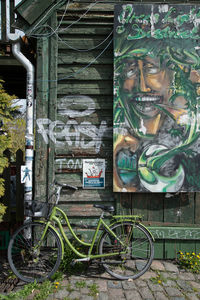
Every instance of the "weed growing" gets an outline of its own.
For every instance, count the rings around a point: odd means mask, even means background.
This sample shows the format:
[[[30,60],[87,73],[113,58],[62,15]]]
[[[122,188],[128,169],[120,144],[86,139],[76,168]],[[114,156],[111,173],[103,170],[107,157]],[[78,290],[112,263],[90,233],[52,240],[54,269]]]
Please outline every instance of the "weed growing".
[[[78,258],[77,257],[76,255],[68,245],[65,245],[64,252],[64,256],[59,267],[59,270],[66,274],[70,275],[74,275],[79,274],[81,273],[87,269],[87,265],[86,263],[78,262],[74,264],[72,264],[73,260]],[[81,248],[76,249],[81,252]],[[76,247],[76,245],[73,246]]]
[[[98,287],[96,283],[90,285],[88,285],[88,288],[90,291],[89,295],[95,298],[97,297],[99,292]]]
[[[85,288],[86,286],[86,282],[84,281],[77,281],[75,284],[76,288]]]
[[[150,280],[153,282],[151,283],[158,284],[162,284],[164,281],[164,284],[167,280],[167,279],[163,277],[162,273],[158,273],[156,277],[152,277]]]
[[[47,299],[48,295],[57,291],[60,287],[60,283],[58,280],[58,278],[62,279],[61,274],[57,274],[57,280],[52,282],[53,281],[47,280],[42,283],[41,283],[33,282],[35,283],[26,284],[21,290],[14,292],[12,292],[8,295],[0,295],[0,300],[21,300],[26,299],[29,295],[33,294],[34,295],[33,298],[35,300],[43,300]]]

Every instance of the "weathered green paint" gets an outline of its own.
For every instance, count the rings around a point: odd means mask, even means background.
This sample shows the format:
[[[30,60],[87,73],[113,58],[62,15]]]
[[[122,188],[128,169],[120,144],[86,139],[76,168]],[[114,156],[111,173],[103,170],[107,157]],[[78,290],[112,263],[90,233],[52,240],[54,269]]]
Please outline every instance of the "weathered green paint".
[[[38,40],[37,45],[37,81],[36,104],[37,102],[36,118],[48,118],[48,111],[49,89],[48,83],[49,73],[49,65],[48,48],[49,46],[47,38],[43,38]],[[35,152],[35,197],[39,198],[47,194],[47,179],[48,159],[47,161],[48,155],[48,147],[41,136],[42,135],[37,135],[35,143],[35,149],[38,149]]]
[[[39,0],[32,0],[30,1],[22,1],[17,7],[17,11],[30,25],[34,23],[41,15],[41,14],[45,13],[52,4],[56,2],[55,0],[47,0],[43,1]]]
[[[49,38],[49,90],[48,111],[48,118],[52,121],[56,121],[56,106],[57,86],[57,80],[56,82],[57,76],[57,36],[53,35]],[[47,179],[48,195],[49,196],[51,195],[52,185],[55,179],[55,165],[54,161],[55,153],[55,144],[50,138],[49,142],[48,157],[47,161],[48,161]],[[49,25],[53,28],[57,28],[57,19],[55,14],[54,14],[49,21]]]
[[[133,213],[143,215],[144,222],[152,231],[156,240],[155,247],[155,258],[174,258],[178,250],[182,249],[199,250],[200,246],[198,241],[200,236],[200,197],[198,193],[177,195],[166,199],[164,194],[117,193],[117,195],[112,192],[112,134],[105,133],[101,136],[94,136],[94,130],[99,130],[101,123],[105,122],[111,133],[112,129],[113,77],[113,66],[112,43],[101,56],[94,60],[104,49],[112,37],[108,38],[106,42],[101,44],[113,29],[113,12],[114,4],[118,2],[113,0],[108,3],[98,3],[89,11],[88,15],[60,35],[61,40],[53,36],[49,39],[38,39],[37,82],[37,119],[45,118],[50,120],[49,126],[44,127],[47,131],[48,145],[44,141],[36,126],[35,190],[36,196],[41,196],[49,193],[51,184],[55,180],[77,186],[78,190],[72,193],[63,189],[60,201],[60,205],[69,216],[72,222],[79,224],[81,220],[89,226],[94,226],[101,211],[93,207],[94,203],[99,202],[109,205],[114,205],[117,213],[121,213],[125,215]],[[106,171],[106,190],[82,190],[82,158],[105,158],[108,164]],[[68,15],[62,20],[61,29],[69,25],[80,17],[93,1],[77,0],[70,4],[68,10]],[[48,24],[52,26],[56,26],[55,16],[60,23],[65,7],[64,5],[58,12],[54,12]],[[85,237],[90,236],[90,230],[82,229],[82,233]],[[76,51],[71,48],[86,50],[97,46],[99,47],[90,51]],[[83,102],[76,99],[77,95],[86,97]],[[85,121],[91,133],[84,132]],[[85,115],[81,115],[89,106],[92,102],[92,106]],[[53,128],[55,120],[59,123],[61,127]],[[81,69],[85,67],[94,61],[83,73]],[[59,135],[62,130],[66,130],[66,134]],[[66,96],[71,96],[73,100],[69,100]],[[74,124],[70,128],[68,124]],[[95,143],[91,137],[95,137]]]
[[[18,61],[13,57],[0,56],[0,66],[21,66],[21,63]]]
[[[70,53],[72,52],[66,49],[63,49],[61,53],[61,49],[60,51],[58,59],[58,64],[62,69],[65,64],[67,69],[68,65],[81,64],[84,66],[88,64],[92,61],[94,61],[93,64],[94,65],[99,65],[99,63],[101,68],[102,68],[106,65],[113,65],[113,54],[112,50],[107,51],[105,55],[104,53],[99,57],[98,58],[99,52],[99,50],[94,50],[87,52],[82,52]],[[109,27],[109,31],[110,33],[110,29]],[[97,59],[95,58],[98,57]]]
[[[200,227],[187,227],[189,228],[181,227],[169,227],[165,226],[161,227],[156,227],[150,226],[149,229],[152,233],[155,239],[162,240],[199,240],[200,238]]]
[[[5,43],[6,39],[6,1],[0,1],[1,10],[0,8],[1,16],[1,37],[2,41],[4,41]]]

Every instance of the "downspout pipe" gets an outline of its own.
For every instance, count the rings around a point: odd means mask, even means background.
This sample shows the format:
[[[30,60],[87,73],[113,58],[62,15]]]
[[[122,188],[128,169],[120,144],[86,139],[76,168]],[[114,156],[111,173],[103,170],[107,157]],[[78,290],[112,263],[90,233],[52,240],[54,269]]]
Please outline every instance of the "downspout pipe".
[[[26,176],[25,185],[24,184],[25,191],[24,200],[27,201],[32,201],[33,187],[33,179],[32,181],[33,175],[33,170],[34,148],[34,71],[34,67],[30,61],[24,56],[20,50],[20,43],[18,42],[13,44],[12,45],[12,50],[13,54],[19,62],[23,65],[27,72],[26,85],[26,124],[25,147],[25,172],[24,176]]]
[[[19,62],[23,65],[27,72],[26,85],[26,124],[25,147],[25,170],[24,178],[25,176],[24,193],[25,191],[24,197],[24,201],[31,202],[33,197],[33,171],[34,149],[34,74],[35,72],[33,64],[25,57],[21,51],[20,44],[20,37],[16,34],[12,34],[7,34],[7,38],[12,44],[12,50],[13,54]],[[26,218],[27,222],[29,218]]]

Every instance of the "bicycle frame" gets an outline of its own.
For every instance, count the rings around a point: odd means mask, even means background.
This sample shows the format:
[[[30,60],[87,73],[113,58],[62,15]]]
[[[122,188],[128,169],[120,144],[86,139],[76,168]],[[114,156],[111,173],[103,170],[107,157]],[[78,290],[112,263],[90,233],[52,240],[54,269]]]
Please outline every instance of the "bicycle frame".
[[[67,216],[61,209],[56,206],[52,209],[52,211],[49,220],[47,223],[41,239],[41,242],[44,237],[49,226],[50,227],[58,234],[58,235],[61,241],[62,241],[62,237],[74,253],[82,259],[79,260],[88,260],[98,258],[107,257],[115,255],[123,254],[126,252],[124,251],[116,252],[112,253],[100,254],[91,254],[93,249],[94,249],[95,241],[97,240],[97,236],[101,226],[102,224],[105,229],[108,232],[123,246],[125,246],[125,243],[119,239],[116,235],[109,227],[105,222],[102,217],[103,216],[100,216],[96,229],[92,238],[92,242],[91,243],[87,243],[79,239],[78,237],[72,228],[70,224],[69,220]],[[63,227],[60,220],[61,219],[60,215],[59,217],[55,216],[58,211],[61,215],[63,219],[64,218],[69,229],[71,233],[75,239],[77,241],[81,244],[87,247],[89,247],[88,255],[82,253],[77,250],[70,241],[66,235],[63,229]],[[59,227],[60,233],[56,230],[54,226],[51,225],[52,221],[56,223]],[[125,221],[122,217],[121,220]],[[61,248],[64,250],[64,247]]]

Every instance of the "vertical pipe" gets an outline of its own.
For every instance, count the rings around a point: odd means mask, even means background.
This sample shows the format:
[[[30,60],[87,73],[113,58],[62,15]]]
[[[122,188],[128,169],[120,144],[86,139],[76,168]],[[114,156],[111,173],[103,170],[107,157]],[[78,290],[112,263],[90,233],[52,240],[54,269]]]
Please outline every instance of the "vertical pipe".
[[[13,54],[17,59],[23,65],[27,71],[26,90],[26,107],[27,105],[26,114],[26,125],[25,148],[25,166],[26,174],[25,172],[26,177],[25,184],[25,192],[24,201],[32,201],[33,187],[32,176],[33,170],[34,148],[34,134],[33,130],[34,114],[33,108],[34,108],[34,67],[30,61],[24,56],[20,50],[20,44],[18,40],[17,42],[13,43],[12,48]]]

